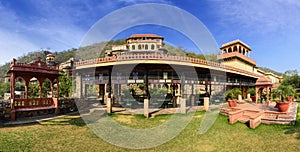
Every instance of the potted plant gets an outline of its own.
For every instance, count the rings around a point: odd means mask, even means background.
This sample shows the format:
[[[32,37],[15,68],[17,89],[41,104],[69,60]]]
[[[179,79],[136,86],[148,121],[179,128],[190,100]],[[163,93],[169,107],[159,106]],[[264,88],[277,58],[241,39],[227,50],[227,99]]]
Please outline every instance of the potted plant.
[[[248,88],[247,93],[248,94],[250,94],[250,97],[252,101],[255,101],[256,99],[256,95],[255,97],[256,92],[255,88]]]
[[[295,89],[292,86],[288,85],[281,85],[276,89],[277,90],[273,92],[277,93],[280,97],[281,101],[277,102],[276,101],[276,106],[274,107],[277,107],[280,112],[284,112],[288,111],[289,107],[290,104],[295,93]]]
[[[224,93],[225,99],[225,101],[226,99],[230,107],[236,107],[237,104],[236,101],[238,97],[238,95],[242,94],[241,90],[238,88],[235,88],[228,90]]]
[[[154,87],[153,89],[149,89],[149,91],[151,103],[158,107],[162,106],[167,97],[168,94],[166,93],[168,92],[167,88],[162,88]]]

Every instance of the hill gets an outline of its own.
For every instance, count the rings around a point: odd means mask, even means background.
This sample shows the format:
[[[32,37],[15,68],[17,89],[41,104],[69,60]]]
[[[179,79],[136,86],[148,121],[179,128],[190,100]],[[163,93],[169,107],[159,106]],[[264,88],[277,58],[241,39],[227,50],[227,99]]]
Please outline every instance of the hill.
[[[84,60],[91,59],[104,56],[104,52],[103,50],[111,49],[113,45],[119,45],[126,44],[125,39],[121,39],[119,40],[114,40],[107,42],[96,43],[92,45],[78,48],[74,48],[67,50],[59,52],[51,52],[47,50],[43,50],[36,52],[31,52],[26,55],[17,58],[18,62],[29,63],[41,57],[43,61],[45,61],[45,57],[49,54],[51,53],[55,55],[55,61],[59,64],[66,61],[71,58],[73,57],[76,59]],[[175,47],[170,45],[166,45],[165,44],[164,49],[168,50],[168,54],[173,55],[177,55],[200,58],[213,61],[217,61],[216,55],[211,55],[195,54],[194,52],[190,52],[181,47]],[[0,67],[0,78],[5,76],[8,69],[9,69],[10,63],[6,63],[5,65],[1,66]],[[267,68],[262,67],[258,67],[262,70],[267,72],[271,72],[277,75],[282,75],[282,73],[277,72]]]
[[[284,74],[279,72],[278,72],[268,68],[264,67],[258,67],[259,69],[265,72],[269,72],[279,76],[282,76]]]

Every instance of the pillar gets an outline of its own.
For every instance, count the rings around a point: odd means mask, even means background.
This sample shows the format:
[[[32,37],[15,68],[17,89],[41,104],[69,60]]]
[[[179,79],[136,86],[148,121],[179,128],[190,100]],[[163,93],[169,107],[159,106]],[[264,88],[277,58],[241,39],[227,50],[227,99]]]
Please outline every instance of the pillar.
[[[16,117],[16,112],[14,106],[15,102],[14,104],[14,100],[15,84],[15,73],[12,72],[10,78],[10,92],[11,96],[10,94],[11,106],[12,109],[11,114],[11,120],[14,121],[15,121]],[[15,62],[15,59],[14,60]]]
[[[51,79],[50,81],[51,85],[51,98],[55,97],[54,96],[54,80]]]
[[[28,98],[28,94],[29,82],[31,80],[25,79],[23,78],[25,82],[25,100],[26,98],[24,105],[25,103],[25,107],[29,106]]]
[[[144,99],[144,116],[147,118],[149,118],[149,99]]]
[[[270,101],[269,100],[269,86],[267,86],[266,90],[267,88],[266,93],[266,102]]]
[[[242,95],[238,95],[238,101],[242,101]]]
[[[192,107],[195,106],[195,95],[192,95],[191,98],[191,105]]]
[[[106,103],[107,109],[106,109],[108,114],[112,113],[112,103],[111,98],[107,98]]]
[[[256,97],[255,102],[257,105],[258,97],[258,93],[259,87],[257,85],[255,88],[256,92]]]
[[[107,87],[108,91],[108,98],[111,98],[112,93],[111,95],[112,91],[111,78],[112,80],[111,72],[111,68],[109,71],[109,79]]]
[[[204,97],[204,110],[207,111],[209,110],[209,97]]]
[[[60,89],[59,83],[59,79],[57,76],[57,95],[55,99],[57,100],[57,103],[55,112],[57,115],[60,111],[58,103],[59,99],[59,95],[60,97],[59,92],[59,87]]]
[[[251,98],[249,92],[247,95],[247,100],[250,101],[251,101]]]
[[[190,101],[191,99],[191,106],[194,106],[195,102],[195,97],[194,93],[195,95],[194,90],[194,84],[192,84],[192,93]]]
[[[39,88],[39,98],[42,98],[42,88],[43,80],[39,79],[38,78]],[[39,104],[40,104],[40,103],[39,102]]]
[[[77,73],[76,76],[76,97],[78,98],[82,98],[82,82],[81,75]]]
[[[185,98],[181,98],[180,105],[180,113],[185,114],[186,114],[186,99]]]

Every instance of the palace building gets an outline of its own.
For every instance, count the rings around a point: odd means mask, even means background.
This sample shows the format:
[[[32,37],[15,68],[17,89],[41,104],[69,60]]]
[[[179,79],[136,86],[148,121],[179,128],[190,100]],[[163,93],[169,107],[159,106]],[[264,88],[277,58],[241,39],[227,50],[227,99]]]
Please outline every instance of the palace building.
[[[99,58],[81,61],[75,63],[76,66],[75,71],[76,83],[75,96],[79,98],[84,98],[95,97],[103,103],[110,105],[120,105],[124,107],[137,107],[144,104],[144,99],[149,99],[149,105],[155,107],[175,107],[183,104],[187,106],[192,106],[200,104],[208,100],[212,103],[222,102],[224,90],[234,88],[240,88],[242,91],[242,99],[247,98],[247,89],[254,86],[258,78],[266,76],[275,84],[281,81],[281,77],[271,73],[267,73],[259,70],[254,60],[250,58],[251,48],[239,39],[222,45],[220,49],[220,55],[217,56],[218,62],[215,62],[191,57],[177,56],[168,54],[168,50],[164,49],[164,38],[155,34],[134,34],[126,39],[126,45],[113,46],[111,51],[107,49],[105,58]],[[156,94],[159,90],[166,91],[163,96]]]

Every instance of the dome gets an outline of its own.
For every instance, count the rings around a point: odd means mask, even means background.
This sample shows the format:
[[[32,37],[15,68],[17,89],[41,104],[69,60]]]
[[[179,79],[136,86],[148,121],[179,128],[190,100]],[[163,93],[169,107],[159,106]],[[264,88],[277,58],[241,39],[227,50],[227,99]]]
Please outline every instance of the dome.
[[[269,79],[263,76],[264,77],[260,77],[259,80],[258,78],[255,84],[256,85],[272,85],[272,81]]]

